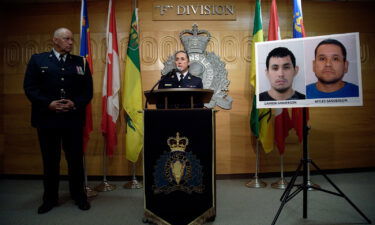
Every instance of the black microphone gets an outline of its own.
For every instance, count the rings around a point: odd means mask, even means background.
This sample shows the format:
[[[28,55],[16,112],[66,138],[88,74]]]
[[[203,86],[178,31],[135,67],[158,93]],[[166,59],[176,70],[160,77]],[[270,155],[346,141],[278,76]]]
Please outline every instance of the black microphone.
[[[159,83],[168,77],[171,77],[172,75],[176,75],[177,72],[179,72],[179,69],[177,68],[175,68],[173,69],[165,75],[160,78],[150,90],[149,95],[150,95]],[[146,97],[145,108],[147,109],[148,100]]]

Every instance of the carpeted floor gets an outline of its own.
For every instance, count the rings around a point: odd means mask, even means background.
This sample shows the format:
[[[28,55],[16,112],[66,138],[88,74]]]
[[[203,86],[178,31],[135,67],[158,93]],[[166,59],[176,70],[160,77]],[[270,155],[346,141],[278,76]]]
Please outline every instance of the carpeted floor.
[[[69,197],[67,180],[60,183],[60,205],[46,214],[40,215],[36,213],[38,207],[41,203],[42,187],[42,180],[1,179],[0,184],[0,225],[138,225],[142,225],[143,211],[143,189],[137,189],[129,190],[122,187],[125,182],[109,182],[118,186],[114,191],[106,192],[100,192],[98,196],[90,199],[92,207],[89,211],[80,211]],[[217,180],[217,213],[215,221],[207,224],[218,225],[264,225],[271,224],[280,204],[279,199],[284,191],[271,188],[270,183],[275,182],[278,178],[262,179],[269,184],[266,188],[256,189],[248,188],[244,185],[248,180],[241,179]],[[303,196],[302,192],[287,203],[281,212],[276,224],[281,225],[342,225],[367,224],[366,220],[343,198],[319,191],[308,191],[308,219],[302,219]],[[359,173],[330,174],[329,177],[369,219],[375,222],[375,172],[363,172]],[[322,175],[313,175],[310,180],[325,189],[334,190]],[[95,186],[101,182],[95,181],[90,181],[88,186]]]

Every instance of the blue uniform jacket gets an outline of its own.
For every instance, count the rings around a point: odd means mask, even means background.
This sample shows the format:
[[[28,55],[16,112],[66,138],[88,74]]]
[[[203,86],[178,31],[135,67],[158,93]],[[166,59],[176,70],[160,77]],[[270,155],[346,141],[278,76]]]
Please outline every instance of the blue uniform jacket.
[[[32,104],[31,120],[32,126],[40,128],[66,128],[83,127],[85,119],[85,110],[86,106],[93,97],[93,86],[91,73],[88,65],[81,56],[72,55],[68,54],[64,63],[60,65],[53,51],[32,55],[27,67],[24,80],[24,90],[28,98]],[[52,111],[48,109],[49,104],[54,100],[62,99],[62,97],[73,101],[75,105],[75,109],[69,112],[59,113]]]

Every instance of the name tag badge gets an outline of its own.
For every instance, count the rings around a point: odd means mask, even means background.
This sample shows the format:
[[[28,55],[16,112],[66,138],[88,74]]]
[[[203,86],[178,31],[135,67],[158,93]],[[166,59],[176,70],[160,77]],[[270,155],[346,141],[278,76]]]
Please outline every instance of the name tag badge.
[[[41,68],[40,66],[41,73],[45,73],[48,69],[48,67],[46,66],[42,66]]]
[[[167,83],[164,85],[169,87],[173,85],[171,84],[170,84]]]
[[[77,74],[80,75],[84,75],[84,72],[81,66],[76,66]]]

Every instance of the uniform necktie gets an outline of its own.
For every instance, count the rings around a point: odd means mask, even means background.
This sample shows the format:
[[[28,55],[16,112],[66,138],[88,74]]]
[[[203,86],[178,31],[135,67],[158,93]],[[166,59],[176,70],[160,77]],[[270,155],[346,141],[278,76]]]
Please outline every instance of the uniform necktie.
[[[183,74],[180,74],[180,76],[179,85],[182,86],[183,80]]]
[[[63,66],[64,62],[64,56],[65,55],[61,54],[59,56],[59,65],[62,66]]]

